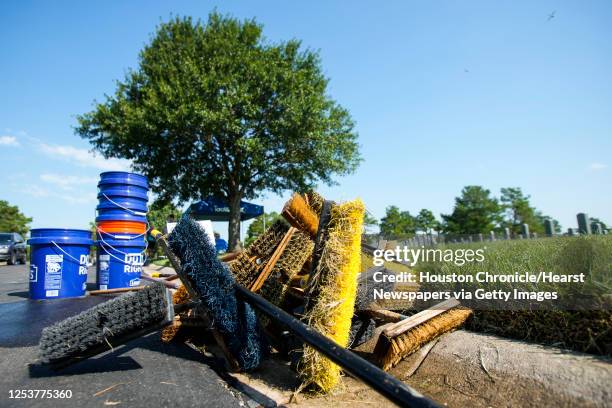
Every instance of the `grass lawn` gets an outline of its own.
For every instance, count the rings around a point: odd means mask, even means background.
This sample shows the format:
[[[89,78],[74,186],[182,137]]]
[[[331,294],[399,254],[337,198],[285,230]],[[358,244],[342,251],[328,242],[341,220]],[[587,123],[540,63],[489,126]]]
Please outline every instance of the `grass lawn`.
[[[580,310],[475,310],[474,316],[468,323],[468,329],[485,332],[597,354],[612,355],[612,313],[611,309],[612,283],[612,236],[584,236],[463,244],[452,244],[436,248],[446,249],[487,247],[485,261],[481,263],[467,263],[462,266],[441,262],[416,264],[415,270],[434,272],[438,274],[475,274],[484,270],[494,274],[508,274],[546,271],[564,275],[585,273],[586,283],[458,283],[436,284],[436,290],[465,288],[472,291],[478,288],[510,290],[514,288],[526,291],[556,291],[565,302],[565,309],[572,309],[572,298],[576,301],[589,296],[591,307]]]
[[[153,265],[162,266],[171,266],[170,262],[166,257],[165,259],[161,259],[155,260],[151,262]]]

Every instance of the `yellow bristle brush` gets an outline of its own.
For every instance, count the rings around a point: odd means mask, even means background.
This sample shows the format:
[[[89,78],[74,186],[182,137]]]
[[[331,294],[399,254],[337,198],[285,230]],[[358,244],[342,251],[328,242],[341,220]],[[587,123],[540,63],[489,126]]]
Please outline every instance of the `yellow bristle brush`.
[[[362,225],[365,208],[360,199],[337,205],[326,202],[321,215],[321,224],[325,223],[324,228],[319,228],[313,263],[313,270],[309,278],[306,309],[303,320],[313,328],[342,346],[347,348],[357,288],[357,278],[360,271],[360,252]],[[309,346],[306,346],[298,368],[304,386],[314,386],[317,390],[325,393],[331,391],[339,382],[342,369]],[[328,211],[329,217],[325,216]]]

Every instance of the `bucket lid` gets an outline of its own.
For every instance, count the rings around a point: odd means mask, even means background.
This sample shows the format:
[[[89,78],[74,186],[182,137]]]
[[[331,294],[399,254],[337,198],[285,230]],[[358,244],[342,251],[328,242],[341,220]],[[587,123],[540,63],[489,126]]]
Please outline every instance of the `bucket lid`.
[[[92,245],[93,241],[91,237],[92,232],[90,230],[72,229],[50,228],[31,229],[31,238],[27,240],[29,245],[50,244],[53,242],[65,244],[84,245]]]
[[[143,187],[148,189],[148,181],[146,176],[139,174],[127,172],[109,171],[111,172],[104,172],[100,174],[100,180],[98,186],[106,184],[115,184],[134,185]]]

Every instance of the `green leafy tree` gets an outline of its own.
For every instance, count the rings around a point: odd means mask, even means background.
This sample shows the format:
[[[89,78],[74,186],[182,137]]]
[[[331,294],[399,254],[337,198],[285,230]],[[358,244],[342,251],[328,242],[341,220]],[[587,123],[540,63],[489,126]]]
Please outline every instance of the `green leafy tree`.
[[[155,229],[166,233],[167,222],[177,222],[182,215],[182,212],[172,203],[157,200],[148,208],[147,217],[150,229]],[[154,238],[147,233],[147,250],[149,254],[149,257],[154,257],[163,255],[163,251],[157,244]]]
[[[607,224],[602,221],[598,218],[594,217],[590,217],[590,222],[593,223],[597,223],[601,224],[602,228],[605,230],[609,229],[608,228]]]
[[[260,235],[275,222],[281,218],[279,214],[275,212],[269,212],[271,213],[266,213],[254,219],[252,223],[248,227],[246,236],[245,241],[245,246],[250,245]]]
[[[140,53],[139,66],[118,83],[115,93],[96,105],[93,111],[78,116],[77,134],[86,139],[104,156],[131,159],[134,169],[148,176],[154,191],[165,201],[177,199],[181,202],[215,196],[225,199],[230,208],[229,245],[232,249],[240,237],[240,199],[255,199],[263,190],[278,193],[288,189],[303,191],[315,187],[317,183],[334,184],[334,176],[352,173],[361,161],[354,124],[348,111],[328,96],[328,80],[323,73],[318,53],[302,47],[299,40],[271,43],[264,39],[261,25],[253,20],[242,21],[212,12],[206,24],[187,18],[175,18],[159,26],[155,35]]]
[[[535,208],[530,205],[530,196],[523,193],[520,187],[501,188],[501,196],[500,200],[505,214],[505,218],[501,226],[507,227],[515,234],[521,233],[521,225],[525,223],[529,225],[530,232],[534,232],[539,234],[544,233],[543,216],[537,212]]]
[[[426,233],[431,233],[431,232],[440,228],[440,223],[436,219],[434,215],[430,210],[426,209],[422,209],[416,217],[416,228]]]
[[[379,224],[378,220],[371,214],[367,211],[364,214],[363,226],[364,232],[364,233],[368,233],[371,229]]]
[[[151,229],[156,229],[160,231],[165,231],[168,222],[177,222],[183,214],[174,204],[161,201],[156,201],[150,206],[147,216],[148,223]]]
[[[26,216],[19,210],[18,206],[13,206],[4,200],[0,200],[0,232],[17,232],[23,236],[26,235],[29,230],[29,225],[32,221],[32,218]]]
[[[386,214],[380,221],[380,231],[383,236],[388,238],[397,239],[407,238],[416,232],[416,219],[407,211],[402,211],[396,206],[390,206],[386,208]]]
[[[453,234],[468,234],[487,233],[496,228],[501,219],[501,207],[497,199],[491,196],[490,191],[480,186],[467,186],[463,188],[460,197],[455,197],[455,205],[452,214],[442,216],[444,223],[444,231]]]

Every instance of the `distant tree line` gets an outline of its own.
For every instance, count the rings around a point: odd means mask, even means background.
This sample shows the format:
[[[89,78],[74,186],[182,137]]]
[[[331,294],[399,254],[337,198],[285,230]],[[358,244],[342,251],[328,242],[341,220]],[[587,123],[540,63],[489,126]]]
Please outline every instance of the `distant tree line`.
[[[461,192],[460,196],[456,197],[453,210],[450,214],[441,214],[441,220],[437,219],[429,209],[421,209],[418,214],[413,215],[408,211],[403,211],[395,205],[387,206],[385,215],[379,222],[380,232],[383,236],[398,239],[410,237],[419,231],[425,233],[437,232],[451,234],[485,234],[491,231],[499,232],[507,228],[514,234],[521,234],[521,224],[528,224],[531,232],[544,235],[544,223],[548,218],[553,222],[555,233],[561,233],[561,226],[558,221],[536,209],[530,202],[530,196],[523,193],[520,187],[510,187],[501,189],[499,198],[492,195],[491,191],[482,186],[465,186]],[[607,230],[607,225],[596,218],[591,218],[591,222],[600,222],[603,228]]]
[[[32,221],[32,218],[24,215],[17,206],[13,206],[4,200],[0,200],[0,232],[16,232],[24,236],[29,232],[29,225]]]

